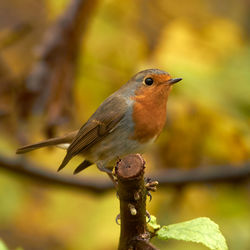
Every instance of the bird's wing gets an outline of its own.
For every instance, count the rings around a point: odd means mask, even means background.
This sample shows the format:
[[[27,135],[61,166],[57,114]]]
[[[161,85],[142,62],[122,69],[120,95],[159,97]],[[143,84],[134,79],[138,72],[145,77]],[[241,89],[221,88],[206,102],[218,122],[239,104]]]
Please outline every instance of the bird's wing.
[[[101,140],[115,129],[116,125],[120,122],[124,115],[127,109],[127,103],[123,98],[115,96],[110,96],[110,97],[103,102],[103,103],[84,125],[82,127],[77,134],[71,144],[67,150],[67,153],[63,161],[58,170],[58,171],[65,167],[72,157],[87,150]]]

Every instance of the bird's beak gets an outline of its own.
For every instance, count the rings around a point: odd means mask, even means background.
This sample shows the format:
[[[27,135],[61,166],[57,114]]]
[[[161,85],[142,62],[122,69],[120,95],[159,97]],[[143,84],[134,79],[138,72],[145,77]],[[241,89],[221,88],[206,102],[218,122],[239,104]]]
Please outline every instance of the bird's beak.
[[[182,80],[182,78],[175,78],[168,80],[168,83],[171,84],[171,85],[176,83]]]

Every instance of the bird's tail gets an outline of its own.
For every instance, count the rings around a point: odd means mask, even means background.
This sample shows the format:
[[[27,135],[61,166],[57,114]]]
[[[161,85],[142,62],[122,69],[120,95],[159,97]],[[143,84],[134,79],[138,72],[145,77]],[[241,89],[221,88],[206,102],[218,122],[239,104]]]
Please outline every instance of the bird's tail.
[[[43,141],[33,144],[28,145],[17,149],[16,154],[21,154],[29,152],[43,147],[52,146],[68,143],[71,143],[73,139],[77,132],[78,131],[74,132],[73,132],[63,137],[54,138]]]

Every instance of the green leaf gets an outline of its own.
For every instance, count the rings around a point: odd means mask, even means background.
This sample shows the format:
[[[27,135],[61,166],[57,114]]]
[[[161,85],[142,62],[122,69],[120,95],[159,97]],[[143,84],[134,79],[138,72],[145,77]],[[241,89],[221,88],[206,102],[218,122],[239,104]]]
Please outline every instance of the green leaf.
[[[8,250],[8,249],[1,239],[0,240],[0,250]]]
[[[161,229],[160,228],[160,226],[161,225],[157,224],[156,219],[156,217],[152,215],[151,216],[150,215],[151,219],[149,223],[148,222],[148,226],[149,226],[155,230]]]
[[[201,243],[209,248],[213,250],[228,250],[225,239],[221,233],[217,224],[212,221],[208,218],[204,217],[199,218],[184,222],[170,225],[168,226],[164,226],[155,233],[159,239],[163,239],[165,240],[172,239],[188,241],[199,243]]]

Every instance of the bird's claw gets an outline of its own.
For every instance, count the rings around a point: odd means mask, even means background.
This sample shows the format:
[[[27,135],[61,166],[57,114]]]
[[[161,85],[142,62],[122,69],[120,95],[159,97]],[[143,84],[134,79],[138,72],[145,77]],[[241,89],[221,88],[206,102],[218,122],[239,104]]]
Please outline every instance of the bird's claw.
[[[146,210],[146,215],[148,219],[147,223],[149,223],[151,220],[151,216],[149,212],[147,211]]]
[[[116,197],[119,201],[120,198],[117,190],[116,192]]]
[[[115,220],[117,225],[120,225],[119,221],[120,219],[120,214],[117,215]]]
[[[152,196],[150,192],[150,191],[147,190],[147,191],[146,195],[149,196],[149,200],[151,203],[152,197]]]

